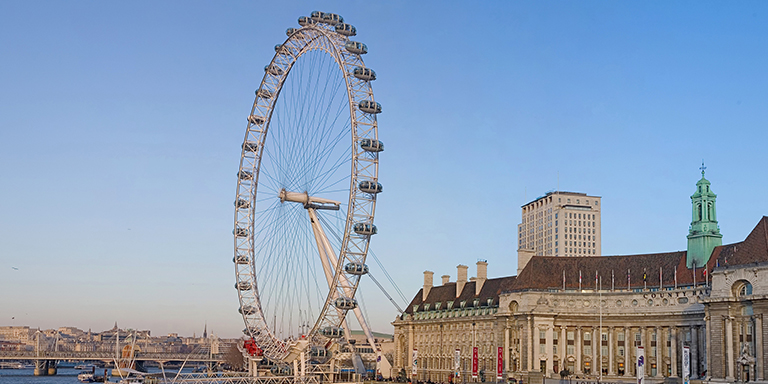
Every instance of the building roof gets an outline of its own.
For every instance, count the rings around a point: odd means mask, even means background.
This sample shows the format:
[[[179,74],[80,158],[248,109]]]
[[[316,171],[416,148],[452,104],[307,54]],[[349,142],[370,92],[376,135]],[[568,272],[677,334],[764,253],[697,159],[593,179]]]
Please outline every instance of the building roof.
[[[531,259],[511,286],[509,291],[516,291],[558,289],[579,289],[579,275],[581,274],[581,289],[595,289],[595,275],[602,280],[602,289],[610,289],[612,281],[616,289],[631,288],[652,288],[661,286],[666,287],[691,285],[695,283],[704,284],[707,277],[704,268],[690,269],[686,267],[686,251],[634,255],[622,256],[568,257],[555,257],[535,256]],[[768,216],[763,216],[757,225],[744,241],[715,247],[705,270],[712,272],[712,268],[763,262],[768,262]]]
[[[473,307],[475,298],[480,300],[480,306],[487,306],[487,299],[493,299],[492,305],[498,305],[499,301],[499,295],[503,292],[510,290],[517,276],[506,277],[487,279],[484,283],[479,294],[475,295],[476,281],[470,281],[466,282],[459,296],[456,298],[456,282],[450,282],[440,286],[435,286],[430,289],[427,300],[423,300],[423,288],[419,290],[404,312],[409,313],[413,313],[413,307],[417,305],[423,310],[422,304],[429,304],[434,308],[435,303],[439,302],[446,306],[448,301],[454,301],[454,308],[458,308],[461,301],[466,301],[466,307]]]

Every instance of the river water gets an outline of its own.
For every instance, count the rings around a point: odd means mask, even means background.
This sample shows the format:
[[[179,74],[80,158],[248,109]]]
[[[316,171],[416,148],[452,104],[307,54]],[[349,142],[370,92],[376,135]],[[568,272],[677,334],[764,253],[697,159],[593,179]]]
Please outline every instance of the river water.
[[[34,369],[0,369],[0,384],[80,384],[76,377],[82,370],[70,368],[58,368],[58,373],[54,376],[34,376]],[[177,370],[170,371],[166,369],[166,373],[170,378],[176,374]],[[151,367],[147,369],[150,372],[160,372],[160,369]],[[97,368],[96,371],[99,374],[103,374],[104,368]],[[182,372],[187,373],[193,370],[186,367]],[[120,379],[114,376],[111,380],[114,382]]]

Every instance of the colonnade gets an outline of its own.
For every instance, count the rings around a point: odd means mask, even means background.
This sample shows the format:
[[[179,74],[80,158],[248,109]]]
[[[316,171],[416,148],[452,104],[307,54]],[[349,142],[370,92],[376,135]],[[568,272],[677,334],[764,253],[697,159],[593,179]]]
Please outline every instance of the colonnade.
[[[686,325],[658,325],[618,326],[614,324],[599,326],[574,323],[555,324],[554,319],[542,320],[527,316],[514,325],[505,327],[506,372],[536,371],[545,364],[547,376],[556,376],[557,372],[565,368],[575,375],[597,376],[602,368],[603,376],[626,377],[635,377],[636,346],[645,347],[645,377],[682,377],[682,346],[690,346],[691,370],[691,378],[697,378],[707,369],[706,330],[704,324]],[[518,362],[509,357],[518,357]],[[541,334],[545,336],[544,340],[540,339]]]

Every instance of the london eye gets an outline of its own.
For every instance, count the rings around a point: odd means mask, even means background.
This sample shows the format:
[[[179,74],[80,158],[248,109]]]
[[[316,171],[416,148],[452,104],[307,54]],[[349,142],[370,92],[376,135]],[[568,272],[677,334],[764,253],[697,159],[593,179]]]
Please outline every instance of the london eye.
[[[376,78],[376,73],[365,65],[362,58],[368,47],[355,39],[357,29],[337,14],[317,12],[299,18],[299,27],[286,30],[287,40],[275,46],[275,55],[266,66],[249,115],[237,176],[237,195],[235,200],[234,243],[235,285],[245,326],[244,333],[254,341],[269,360],[285,363],[328,359],[331,346],[349,336],[346,313],[353,312],[373,347],[373,339],[355,296],[361,277],[369,271],[366,262],[370,240],[378,232],[374,220],[377,195],[384,190],[378,179],[379,156],[384,147],[378,136],[377,116],[383,108],[375,98],[371,84]]]

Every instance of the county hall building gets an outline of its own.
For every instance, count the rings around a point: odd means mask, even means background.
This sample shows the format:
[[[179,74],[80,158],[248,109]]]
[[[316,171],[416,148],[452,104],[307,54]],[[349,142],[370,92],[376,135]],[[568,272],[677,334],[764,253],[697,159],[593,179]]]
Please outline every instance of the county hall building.
[[[440,382],[497,381],[497,377],[535,383],[558,378],[566,369],[572,378],[594,381],[600,375],[604,382],[635,382],[637,347],[643,347],[645,360],[643,375],[648,383],[682,382],[684,346],[690,350],[690,379],[715,382],[766,381],[768,352],[768,328],[762,321],[768,310],[768,217],[763,216],[744,241],[722,245],[715,204],[716,198],[703,171],[692,198],[692,217],[687,250],[664,253],[601,257],[598,244],[575,240],[574,252],[564,234],[584,235],[587,229],[599,228],[596,198],[567,193],[554,193],[524,206],[534,224],[540,224],[539,235],[527,236],[521,228],[519,242],[532,245],[519,250],[519,275],[488,279],[486,261],[477,262],[476,276],[468,279],[468,266],[458,265],[456,281],[444,274],[440,285],[433,285],[433,272],[424,272],[424,284],[404,313],[393,322],[395,349],[394,374],[417,380]],[[590,200],[590,205],[580,210],[572,206],[577,200]],[[473,348],[477,347],[477,378],[473,378]],[[556,201],[571,198],[570,208]],[[572,212],[582,213],[582,220],[572,218]]]

